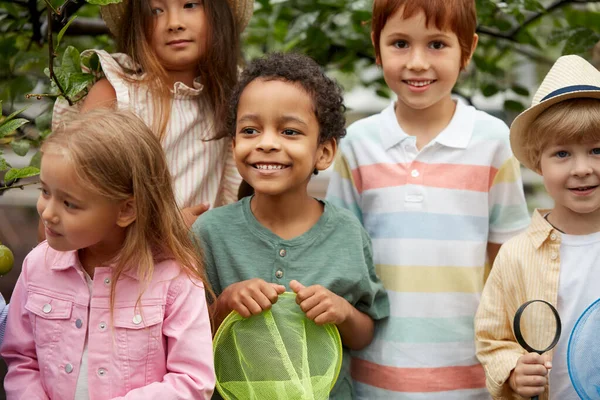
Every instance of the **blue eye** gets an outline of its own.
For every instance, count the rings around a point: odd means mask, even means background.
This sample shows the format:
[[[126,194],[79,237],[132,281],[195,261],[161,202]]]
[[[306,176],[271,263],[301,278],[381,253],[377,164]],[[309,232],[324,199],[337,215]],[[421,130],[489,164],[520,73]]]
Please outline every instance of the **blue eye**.
[[[158,15],[162,13],[163,11],[162,9],[158,8],[153,8],[152,7],[151,12],[153,15]]]
[[[40,191],[43,197],[47,197],[51,194],[44,188],[39,188]]]
[[[184,5],[184,8],[191,9],[195,8],[201,5],[199,4],[201,3],[193,2],[189,2]]]
[[[600,155],[600,148],[595,148],[592,150],[592,154],[596,155]]]
[[[443,42],[439,41],[434,41],[429,44],[429,46],[430,48],[436,50],[440,50],[446,47],[446,46]]]
[[[397,48],[403,49],[408,47],[408,43],[406,41],[402,40],[398,40],[393,43],[393,46]]]
[[[556,157],[560,158],[564,158],[568,156],[570,154],[566,151],[563,150],[561,151],[556,152]]]

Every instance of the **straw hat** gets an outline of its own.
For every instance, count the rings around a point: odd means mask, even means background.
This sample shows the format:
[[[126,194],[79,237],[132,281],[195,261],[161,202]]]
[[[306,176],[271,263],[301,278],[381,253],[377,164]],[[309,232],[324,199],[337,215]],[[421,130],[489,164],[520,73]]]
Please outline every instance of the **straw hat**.
[[[520,114],[513,122],[510,129],[510,141],[512,150],[516,158],[524,164],[527,168],[535,170],[535,166],[528,163],[524,146],[524,138],[527,133],[532,122],[545,110],[556,103],[573,98],[591,98],[600,99],[600,72],[583,58],[575,55],[567,55],[559,58],[545,77],[541,85],[533,98],[531,107]]]
[[[107,26],[113,35],[118,36],[121,24],[126,23],[127,22],[122,20],[127,8],[125,2],[129,0],[123,0],[117,3],[112,3],[100,8],[101,15]],[[254,0],[227,0],[228,3],[234,15],[235,21],[239,27],[239,32],[243,32],[247,25],[253,13],[254,4]]]

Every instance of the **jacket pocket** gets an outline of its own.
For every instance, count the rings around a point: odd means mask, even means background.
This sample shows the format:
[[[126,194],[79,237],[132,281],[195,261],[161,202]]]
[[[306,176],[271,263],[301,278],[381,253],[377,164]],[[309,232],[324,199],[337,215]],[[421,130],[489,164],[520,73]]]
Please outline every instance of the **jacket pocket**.
[[[43,293],[29,292],[25,306],[25,309],[29,311],[34,333],[35,341],[37,347],[44,347],[57,342],[61,339],[64,329],[70,319],[74,302],[56,298],[51,295]]]
[[[142,360],[154,354],[162,338],[163,306],[156,306],[132,307],[126,307],[115,309],[114,314],[114,323],[116,335],[119,346],[119,354],[130,360]]]

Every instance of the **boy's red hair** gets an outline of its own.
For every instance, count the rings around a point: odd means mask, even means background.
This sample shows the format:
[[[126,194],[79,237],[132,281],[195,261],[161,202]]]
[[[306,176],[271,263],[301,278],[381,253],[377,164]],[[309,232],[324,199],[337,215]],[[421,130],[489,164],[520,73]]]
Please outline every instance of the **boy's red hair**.
[[[423,11],[425,15],[427,26],[432,22],[438,29],[444,31],[452,31],[457,35],[461,50],[461,67],[465,68],[471,54],[477,22],[475,0],[374,0],[372,16],[372,33],[376,56],[380,60],[380,36],[389,18],[402,8],[402,18],[407,19]]]

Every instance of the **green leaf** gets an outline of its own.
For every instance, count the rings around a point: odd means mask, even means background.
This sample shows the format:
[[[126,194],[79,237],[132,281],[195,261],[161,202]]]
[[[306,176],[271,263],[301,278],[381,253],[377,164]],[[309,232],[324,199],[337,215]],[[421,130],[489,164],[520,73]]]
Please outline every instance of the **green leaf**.
[[[41,158],[42,154],[41,151],[37,151],[31,159],[29,165],[29,166],[38,168],[39,169],[41,165]]]
[[[486,84],[482,86],[481,90],[482,94],[486,97],[490,97],[498,93],[499,89],[497,85],[493,84]]]
[[[66,89],[66,93],[68,97],[72,99],[82,91],[87,88],[88,85],[93,82],[94,78],[93,74],[81,73],[76,73],[70,75],[68,79],[68,89]]]
[[[12,167],[11,166],[4,158],[5,157],[0,156],[0,171],[3,171],[8,169]]]
[[[85,0],[90,4],[99,5],[103,6],[104,5],[120,3],[123,0]]]
[[[19,141],[12,140],[10,144],[12,149],[17,155],[21,156],[25,156],[28,152],[30,148],[30,141],[28,140],[17,140]]]
[[[77,17],[75,14],[65,25],[60,31],[57,36],[57,39],[55,48],[55,52],[57,52],[62,38],[67,30],[71,24]]]
[[[21,109],[14,112],[8,116],[3,120],[3,123],[5,123],[11,120],[17,115],[21,113],[27,109],[29,107],[25,107]],[[0,102],[0,107],[1,107],[1,103]],[[1,111],[1,108],[0,109]]]
[[[68,46],[65,50],[63,55],[61,67],[61,71],[71,74],[72,73],[81,73],[81,66],[80,53],[76,48],[72,46]]]
[[[16,119],[8,121],[9,122],[4,121],[4,122],[0,124],[0,138],[1,138],[14,131],[25,124],[29,122],[28,120],[20,118],[21,119]]]
[[[524,96],[529,96],[529,90],[526,88],[522,86],[515,84],[511,87],[511,88],[513,92],[514,92],[519,95]]]
[[[518,113],[522,112],[525,108],[523,104],[520,102],[513,100],[505,100],[504,105],[505,110],[510,111],[518,112]]]
[[[563,54],[580,54],[584,53],[593,48],[596,43],[600,40],[600,35],[591,30],[586,28],[583,28],[572,34],[566,41],[563,51]]]
[[[28,166],[20,169],[12,168],[5,173],[4,180],[5,182],[17,179],[25,178],[35,176],[39,174],[40,170],[35,167]]]

